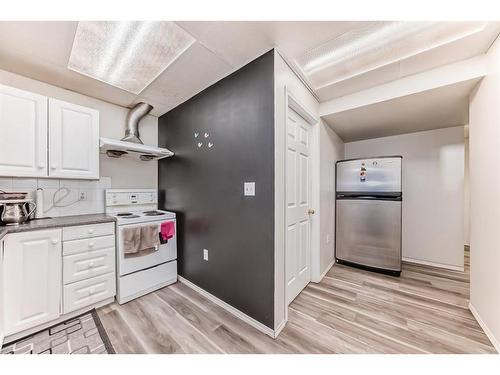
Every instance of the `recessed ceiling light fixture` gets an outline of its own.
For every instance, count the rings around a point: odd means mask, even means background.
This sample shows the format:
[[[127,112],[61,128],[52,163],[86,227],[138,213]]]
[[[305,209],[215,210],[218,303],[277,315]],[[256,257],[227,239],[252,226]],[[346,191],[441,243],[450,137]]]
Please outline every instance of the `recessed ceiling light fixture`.
[[[79,22],[67,68],[138,95],[142,91],[196,41],[193,37],[173,22],[163,21],[97,21],[93,22]]]
[[[466,37],[481,31],[486,27],[487,22],[371,22],[367,27],[352,30],[313,49],[300,56],[295,62],[311,85],[316,89],[332,84],[389,64]]]

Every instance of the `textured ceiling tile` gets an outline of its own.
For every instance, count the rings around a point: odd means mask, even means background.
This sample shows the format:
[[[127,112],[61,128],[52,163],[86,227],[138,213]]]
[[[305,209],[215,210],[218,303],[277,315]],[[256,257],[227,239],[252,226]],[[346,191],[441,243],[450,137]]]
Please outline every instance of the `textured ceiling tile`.
[[[139,96],[139,100],[153,100],[164,105],[168,109],[173,108],[224,77],[230,73],[233,69],[231,66],[200,44],[196,43],[184,54],[175,62]]]

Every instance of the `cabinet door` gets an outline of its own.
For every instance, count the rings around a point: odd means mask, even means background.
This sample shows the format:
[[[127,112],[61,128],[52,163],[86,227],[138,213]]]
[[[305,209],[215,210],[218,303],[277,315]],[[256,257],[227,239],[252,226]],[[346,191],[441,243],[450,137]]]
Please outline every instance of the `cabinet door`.
[[[50,149],[49,160],[49,176],[53,177],[66,178],[99,179],[99,112],[96,110],[50,98],[49,101],[49,145]]]
[[[19,176],[40,177],[47,176],[47,97],[20,90],[6,86],[0,85],[0,176]]]
[[[61,229],[45,230],[8,234],[4,239],[4,258],[3,262],[4,278],[4,326],[6,336],[31,328],[58,318],[60,314],[62,261],[61,236]]]

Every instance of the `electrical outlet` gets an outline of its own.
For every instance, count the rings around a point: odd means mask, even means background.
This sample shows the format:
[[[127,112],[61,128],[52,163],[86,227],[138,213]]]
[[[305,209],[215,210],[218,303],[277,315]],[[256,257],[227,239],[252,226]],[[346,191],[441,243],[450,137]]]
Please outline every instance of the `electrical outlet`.
[[[206,261],[208,261],[208,251],[207,249],[203,249],[203,259]]]
[[[82,191],[82,192],[79,193],[79,199],[80,201],[84,201],[87,200],[87,193]]]

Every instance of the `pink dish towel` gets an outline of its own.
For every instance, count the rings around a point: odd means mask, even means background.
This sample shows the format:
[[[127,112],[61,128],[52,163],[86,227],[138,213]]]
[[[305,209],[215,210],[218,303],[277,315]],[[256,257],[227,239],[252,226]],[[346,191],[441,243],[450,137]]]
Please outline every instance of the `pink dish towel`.
[[[163,240],[166,241],[173,237],[175,234],[175,222],[173,221],[169,221],[161,223],[160,233]]]

